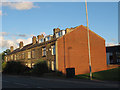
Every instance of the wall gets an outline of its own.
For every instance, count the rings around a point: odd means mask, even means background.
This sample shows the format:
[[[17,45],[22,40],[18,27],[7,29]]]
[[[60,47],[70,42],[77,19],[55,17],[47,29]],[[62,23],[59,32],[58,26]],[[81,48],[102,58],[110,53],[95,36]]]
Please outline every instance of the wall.
[[[57,59],[58,63],[58,70],[63,72],[64,74],[65,72],[65,68],[75,68],[75,73],[76,75],[80,74],[89,73],[89,63],[88,54],[87,35],[87,31],[85,27],[81,25],[82,26],[79,26],[69,33],[62,37],[58,39],[57,44],[58,58],[57,56],[58,60]],[[100,71],[101,70],[105,70],[107,68],[106,59],[105,41],[105,40],[100,37],[94,33],[92,32],[90,32],[90,36],[91,50],[92,67],[92,72]]]

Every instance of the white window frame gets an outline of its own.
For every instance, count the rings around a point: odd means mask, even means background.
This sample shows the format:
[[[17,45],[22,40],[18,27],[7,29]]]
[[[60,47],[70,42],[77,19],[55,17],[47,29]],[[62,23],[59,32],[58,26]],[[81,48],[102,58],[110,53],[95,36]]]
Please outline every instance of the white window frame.
[[[46,47],[45,47],[43,48],[42,49],[42,56],[46,56]]]
[[[60,37],[59,36],[57,32],[56,34],[56,38]]]
[[[62,30],[62,35],[65,35],[65,30]]]
[[[51,54],[54,55],[57,53],[53,50],[55,49],[55,45],[54,45],[52,46],[51,47]]]
[[[39,40],[39,44],[40,43],[44,42],[44,38],[42,38]]]

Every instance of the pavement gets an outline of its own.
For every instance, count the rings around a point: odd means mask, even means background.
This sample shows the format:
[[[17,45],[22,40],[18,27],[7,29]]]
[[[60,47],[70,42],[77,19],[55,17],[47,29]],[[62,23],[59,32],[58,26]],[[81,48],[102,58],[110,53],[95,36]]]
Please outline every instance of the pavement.
[[[75,79],[68,78],[64,79],[47,78],[39,77],[27,76],[7,75],[2,75],[2,86],[3,90],[5,88],[119,88],[120,90],[120,85],[119,87],[120,82],[116,82],[112,81],[113,82],[108,81],[92,80],[91,82],[91,80]]]

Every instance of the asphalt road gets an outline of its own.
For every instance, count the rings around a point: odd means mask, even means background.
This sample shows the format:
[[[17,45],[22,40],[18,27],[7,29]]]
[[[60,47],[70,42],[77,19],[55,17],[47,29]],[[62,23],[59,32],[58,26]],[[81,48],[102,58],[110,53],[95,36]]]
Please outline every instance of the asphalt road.
[[[24,76],[20,76],[6,75],[2,75],[2,88],[119,88],[119,82],[112,82],[104,81],[100,81],[92,80],[94,81],[88,80],[80,80],[76,79],[78,80],[74,79],[62,79],[44,78],[38,77]]]

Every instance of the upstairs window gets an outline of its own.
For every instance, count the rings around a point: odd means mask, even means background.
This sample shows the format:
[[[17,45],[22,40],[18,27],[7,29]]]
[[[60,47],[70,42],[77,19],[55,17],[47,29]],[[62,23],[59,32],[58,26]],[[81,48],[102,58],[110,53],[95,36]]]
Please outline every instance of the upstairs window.
[[[61,36],[61,32],[58,32],[58,36],[60,37]]]
[[[61,31],[56,33],[56,38],[61,37],[63,35],[65,35],[65,30],[61,30]]]
[[[51,39],[50,35],[49,37],[46,37],[46,41],[52,40]]]
[[[52,55],[55,55],[56,54],[55,49],[55,45],[51,46],[51,51]]]
[[[57,32],[56,34],[56,38],[60,37],[59,36]]]
[[[42,56],[46,56],[46,48],[42,48]]]
[[[22,59],[25,59],[25,53],[22,53]]]
[[[28,59],[31,58],[31,52],[29,50],[28,55]]]
[[[44,42],[44,38],[43,38],[39,40],[39,44],[40,43]]]
[[[61,35],[65,35],[65,30],[62,30],[61,34],[62,33]]]
[[[32,58],[35,58],[35,51],[33,49],[32,54]]]

